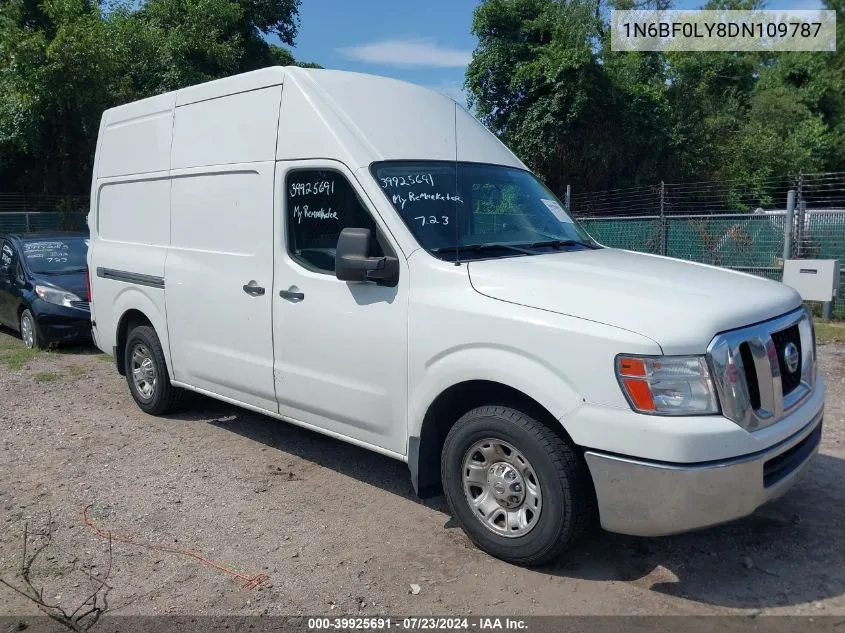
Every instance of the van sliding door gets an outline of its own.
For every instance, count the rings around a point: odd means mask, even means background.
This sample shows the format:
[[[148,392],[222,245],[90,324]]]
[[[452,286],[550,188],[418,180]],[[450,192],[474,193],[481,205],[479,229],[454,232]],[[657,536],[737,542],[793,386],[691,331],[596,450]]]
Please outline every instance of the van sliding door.
[[[275,163],[275,140],[282,86],[267,88],[176,107],[171,174],[171,244],[166,263],[166,305],[175,381],[270,411],[277,411],[274,386],[271,311],[273,264],[273,187]]]

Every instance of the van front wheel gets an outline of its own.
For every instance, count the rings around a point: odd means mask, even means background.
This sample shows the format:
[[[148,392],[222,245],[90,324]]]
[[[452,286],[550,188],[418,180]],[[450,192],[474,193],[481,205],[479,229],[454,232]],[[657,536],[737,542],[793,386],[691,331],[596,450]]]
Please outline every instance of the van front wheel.
[[[125,361],[127,382],[131,393],[138,406],[145,412],[152,415],[161,415],[173,410],[177,405],[181,390],[171,385],[160,341],[153,328],[148,326],[138,326],[131,331],[127,338],[124,357]]]
[[[483,550],[498,558],[520,565],[538,565],[552,562],[579,538],[591,521],[592,491],[586,466],[574,449],[549,428],[522,412],[503,406],[485,406],[473,410],[463,416],[449,431],[441,454],[441,475],[448,503],[453,515],[473,542]]]

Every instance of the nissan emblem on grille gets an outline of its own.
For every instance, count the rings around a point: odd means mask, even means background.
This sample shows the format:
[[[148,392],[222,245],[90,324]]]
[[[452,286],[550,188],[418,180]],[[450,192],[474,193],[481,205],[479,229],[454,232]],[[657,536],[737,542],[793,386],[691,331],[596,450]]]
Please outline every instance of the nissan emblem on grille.
[[[746,430],[755,431],[771,425],[781,420],[813,393],[815,376],[812,325],[809,313],[804,307],[776,318],[746,327],[719,333],[708,346],[708,359],[711,363],[723,414]]]
[[[790,342],[784,347],[783,354],[783,359],[787,369],[790,373],[794,373],[798,370],[800,358],[800,354],[797,347],[794,343]]]

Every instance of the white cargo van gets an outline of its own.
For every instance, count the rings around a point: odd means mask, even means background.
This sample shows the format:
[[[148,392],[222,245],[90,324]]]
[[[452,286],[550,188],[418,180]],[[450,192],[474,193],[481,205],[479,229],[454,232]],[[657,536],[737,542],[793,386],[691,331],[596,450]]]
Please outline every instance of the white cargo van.
[[[109,110],[102,117],[91,196],[89,260],[93,330],[99,348],[113,356],[140,408],[153,415],[167,413],[182,390],[192,390],[407,461],[413,485],[422,496],[444,490],[453,514],[476,544],[498,557],[525,565],[555,559],[597,517],[607,531],[662,536],[740,518],[785,492],[801,476],[819,447],[825,386],[817,374],[813,325],[797,294],[783,284],[704,265],[601,247],[570,218],[560,203],[510,151],[454,101],[415,85],[353,73],[293,68],[270,68],[180,90]]]

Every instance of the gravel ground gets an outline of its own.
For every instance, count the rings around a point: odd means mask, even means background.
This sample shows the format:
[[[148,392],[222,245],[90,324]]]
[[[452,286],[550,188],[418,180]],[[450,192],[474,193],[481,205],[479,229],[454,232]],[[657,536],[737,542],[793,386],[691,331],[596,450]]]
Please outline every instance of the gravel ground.
[[[90,504],[89,517],[103,529],[143,542],[193,550],[226,567],[250,575],[265,573],[269,578],[251,591],[240,580],[187,556],[113,541],[109,601],[112,614],[519,614],[845,614],[845,388],[845,345],[823,345],[819,357],[829,385],[823,446],[807,477],[790,494],[747,519],[699,533],[658,539],[642,539],[598,533],[555,567],[534,571],[505,564],[475,549],[450,518],[442,497],[423,503],[413,497],[405,464],[283,423],[197,395],[183,413],[165,418],[146,417],[135,405],[109,358],[84,348],[40,354],[17,371],[0,364],[0,526],[0,577],[13,581],[20,562],[24,528],[43,529],[51,512],[54,538],[33,568],[34,581],[45,588],[44,597],[67,606],[82,602],[92,583],[80,568],[101,576],[108,570],[108,544],[83,523],[82,510]],[[36,613],[33,605],[0,585],[0,615]],[[10,345],[11,337],[0,332],[0,345]]]

